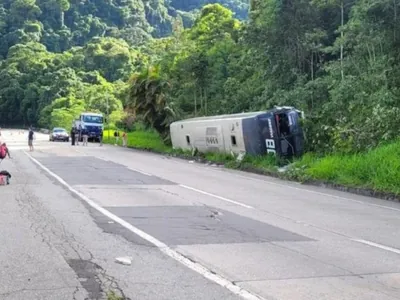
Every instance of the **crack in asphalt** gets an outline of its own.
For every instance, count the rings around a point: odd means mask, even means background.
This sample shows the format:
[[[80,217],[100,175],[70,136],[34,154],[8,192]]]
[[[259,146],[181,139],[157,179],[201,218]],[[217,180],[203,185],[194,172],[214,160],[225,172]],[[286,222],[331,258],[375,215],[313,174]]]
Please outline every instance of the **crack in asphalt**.
[[[129,300],[124,293],[123,289],[119,285],[118,280],[114,277],[108,274],[106,270],[94,262],[95,258],[92,252],[85,247],[82,243],[78,241],[74,235],[69,232],[64,224],[56,219],[44,206],[34,192],[29,189],[29,184],[25,178],[25,182],[20,182],[20,187],[17,192],[15,199],[20,209],[20,213],[29,223],[29,228],[34,234],[34,238],[39,240],[46,245],[51,250],[59,252],[74,271],[76,275],[76,279],[90,279],[80,277],[70,263],[71,259],[76,259],[83,262],[89,262],[94,266],[95,274],[91,274],[94,281],[98,283],[100,290],[94,293],[93,297],[84,299],[106,299],[106,292],[112,291],[119,292],[122,299]],[[75,288],[72,295],[74,300],[77,300],[77,295],[83,286],[69,286],[57,289]],[[91,287],[84,287],[89,295],[92,294]],[[22,289],[11,293],[28,290],[36,290],[34,289]],[[16,165],[17,170],[21,168],[17,161]],[[60,273],[60,278],[64,277]],[[47,290],[45,289],[36,289],[39,290]]]
[[[65,287],[47,288],[36,288],[38,289],[32,288],[23,288],[7,292],[3,293],[0,293],[0,296],[9,296],[23,292],[36,291],[56,291],[66,289],[79,288],[75,286],[63,286]]]

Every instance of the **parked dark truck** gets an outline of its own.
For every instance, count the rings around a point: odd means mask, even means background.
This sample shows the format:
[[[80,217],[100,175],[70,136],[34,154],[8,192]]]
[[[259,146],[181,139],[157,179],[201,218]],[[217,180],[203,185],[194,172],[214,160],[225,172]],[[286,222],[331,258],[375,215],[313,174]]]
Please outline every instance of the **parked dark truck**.
[[[302,112],[292,107],[276,107],[271,110],[236,114],[194,118],[173,122],[170,126],[171,139],[174,149],[192,150],[196,149],[201,152],[220,152],[240,154],[245,153],[252,155],[262,155],[268,153],[273,153],[280,157],[289,158],[295,156],[301,156],[304,151],[304,136],[300,120],[305,117]]]

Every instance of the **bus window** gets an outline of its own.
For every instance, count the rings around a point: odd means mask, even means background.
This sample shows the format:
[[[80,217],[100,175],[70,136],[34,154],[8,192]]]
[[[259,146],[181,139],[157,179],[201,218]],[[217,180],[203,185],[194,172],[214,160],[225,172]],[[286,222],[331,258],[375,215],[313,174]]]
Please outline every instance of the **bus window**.
[[[236,139],[236,138],[233,134],[231,137],[231,143],[233,146],[237,146]]]

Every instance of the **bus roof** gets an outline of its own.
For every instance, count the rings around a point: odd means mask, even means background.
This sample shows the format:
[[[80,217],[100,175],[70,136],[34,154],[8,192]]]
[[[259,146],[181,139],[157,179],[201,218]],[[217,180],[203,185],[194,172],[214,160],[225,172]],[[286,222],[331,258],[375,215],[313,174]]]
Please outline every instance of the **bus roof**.
[[[172,123],[189,122],[205,121],[212,120],[233,119],[240,119],[256,117],[256,116],[274,113],[280,111],[284,112],[282,111],[292,110],[299,111],[293,107],[287,106],[276,106],[273,108],[268,110],[251,112],[246,112],[234,114],[229,114],[210,116],[198,117],[179,120],[178,120]]]
[[[252,112],[233,114],[228,114],[211,116],[199,117],[192,118],[176,121],[178,124],[178,122],[195,121],[202,121],[220,119],[238,119],[251,117],[267,113],[267,111],[259,111],[257,112]]]

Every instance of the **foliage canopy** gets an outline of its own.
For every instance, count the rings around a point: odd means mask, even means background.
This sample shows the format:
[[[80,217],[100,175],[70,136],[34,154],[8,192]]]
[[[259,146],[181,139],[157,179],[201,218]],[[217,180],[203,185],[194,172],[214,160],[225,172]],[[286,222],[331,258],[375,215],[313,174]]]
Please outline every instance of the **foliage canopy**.
[[[170,2],[131,0],[122,1],[34,0],[1,0],[0,5],[0,47],[2,80],[0,84],[0,119],[2,123],[31,124],[50,126],[61,123],[66,125],[81,110],[96,110],[112,116],[114,121],[123,115],[122,110],[132,111],[166,137],[167,125],[175,118],[237,112],[270,108],[274,105],[292,105],[306,111],[307,145],[315,152],[355,152],[371,148],[394,139],[400,129],[399,106],[400,88],[400,2],[391,0],[251,0],[249,4],[236,0],[222,0],[218,3],[201,6],[200,2],[175,0]]]

